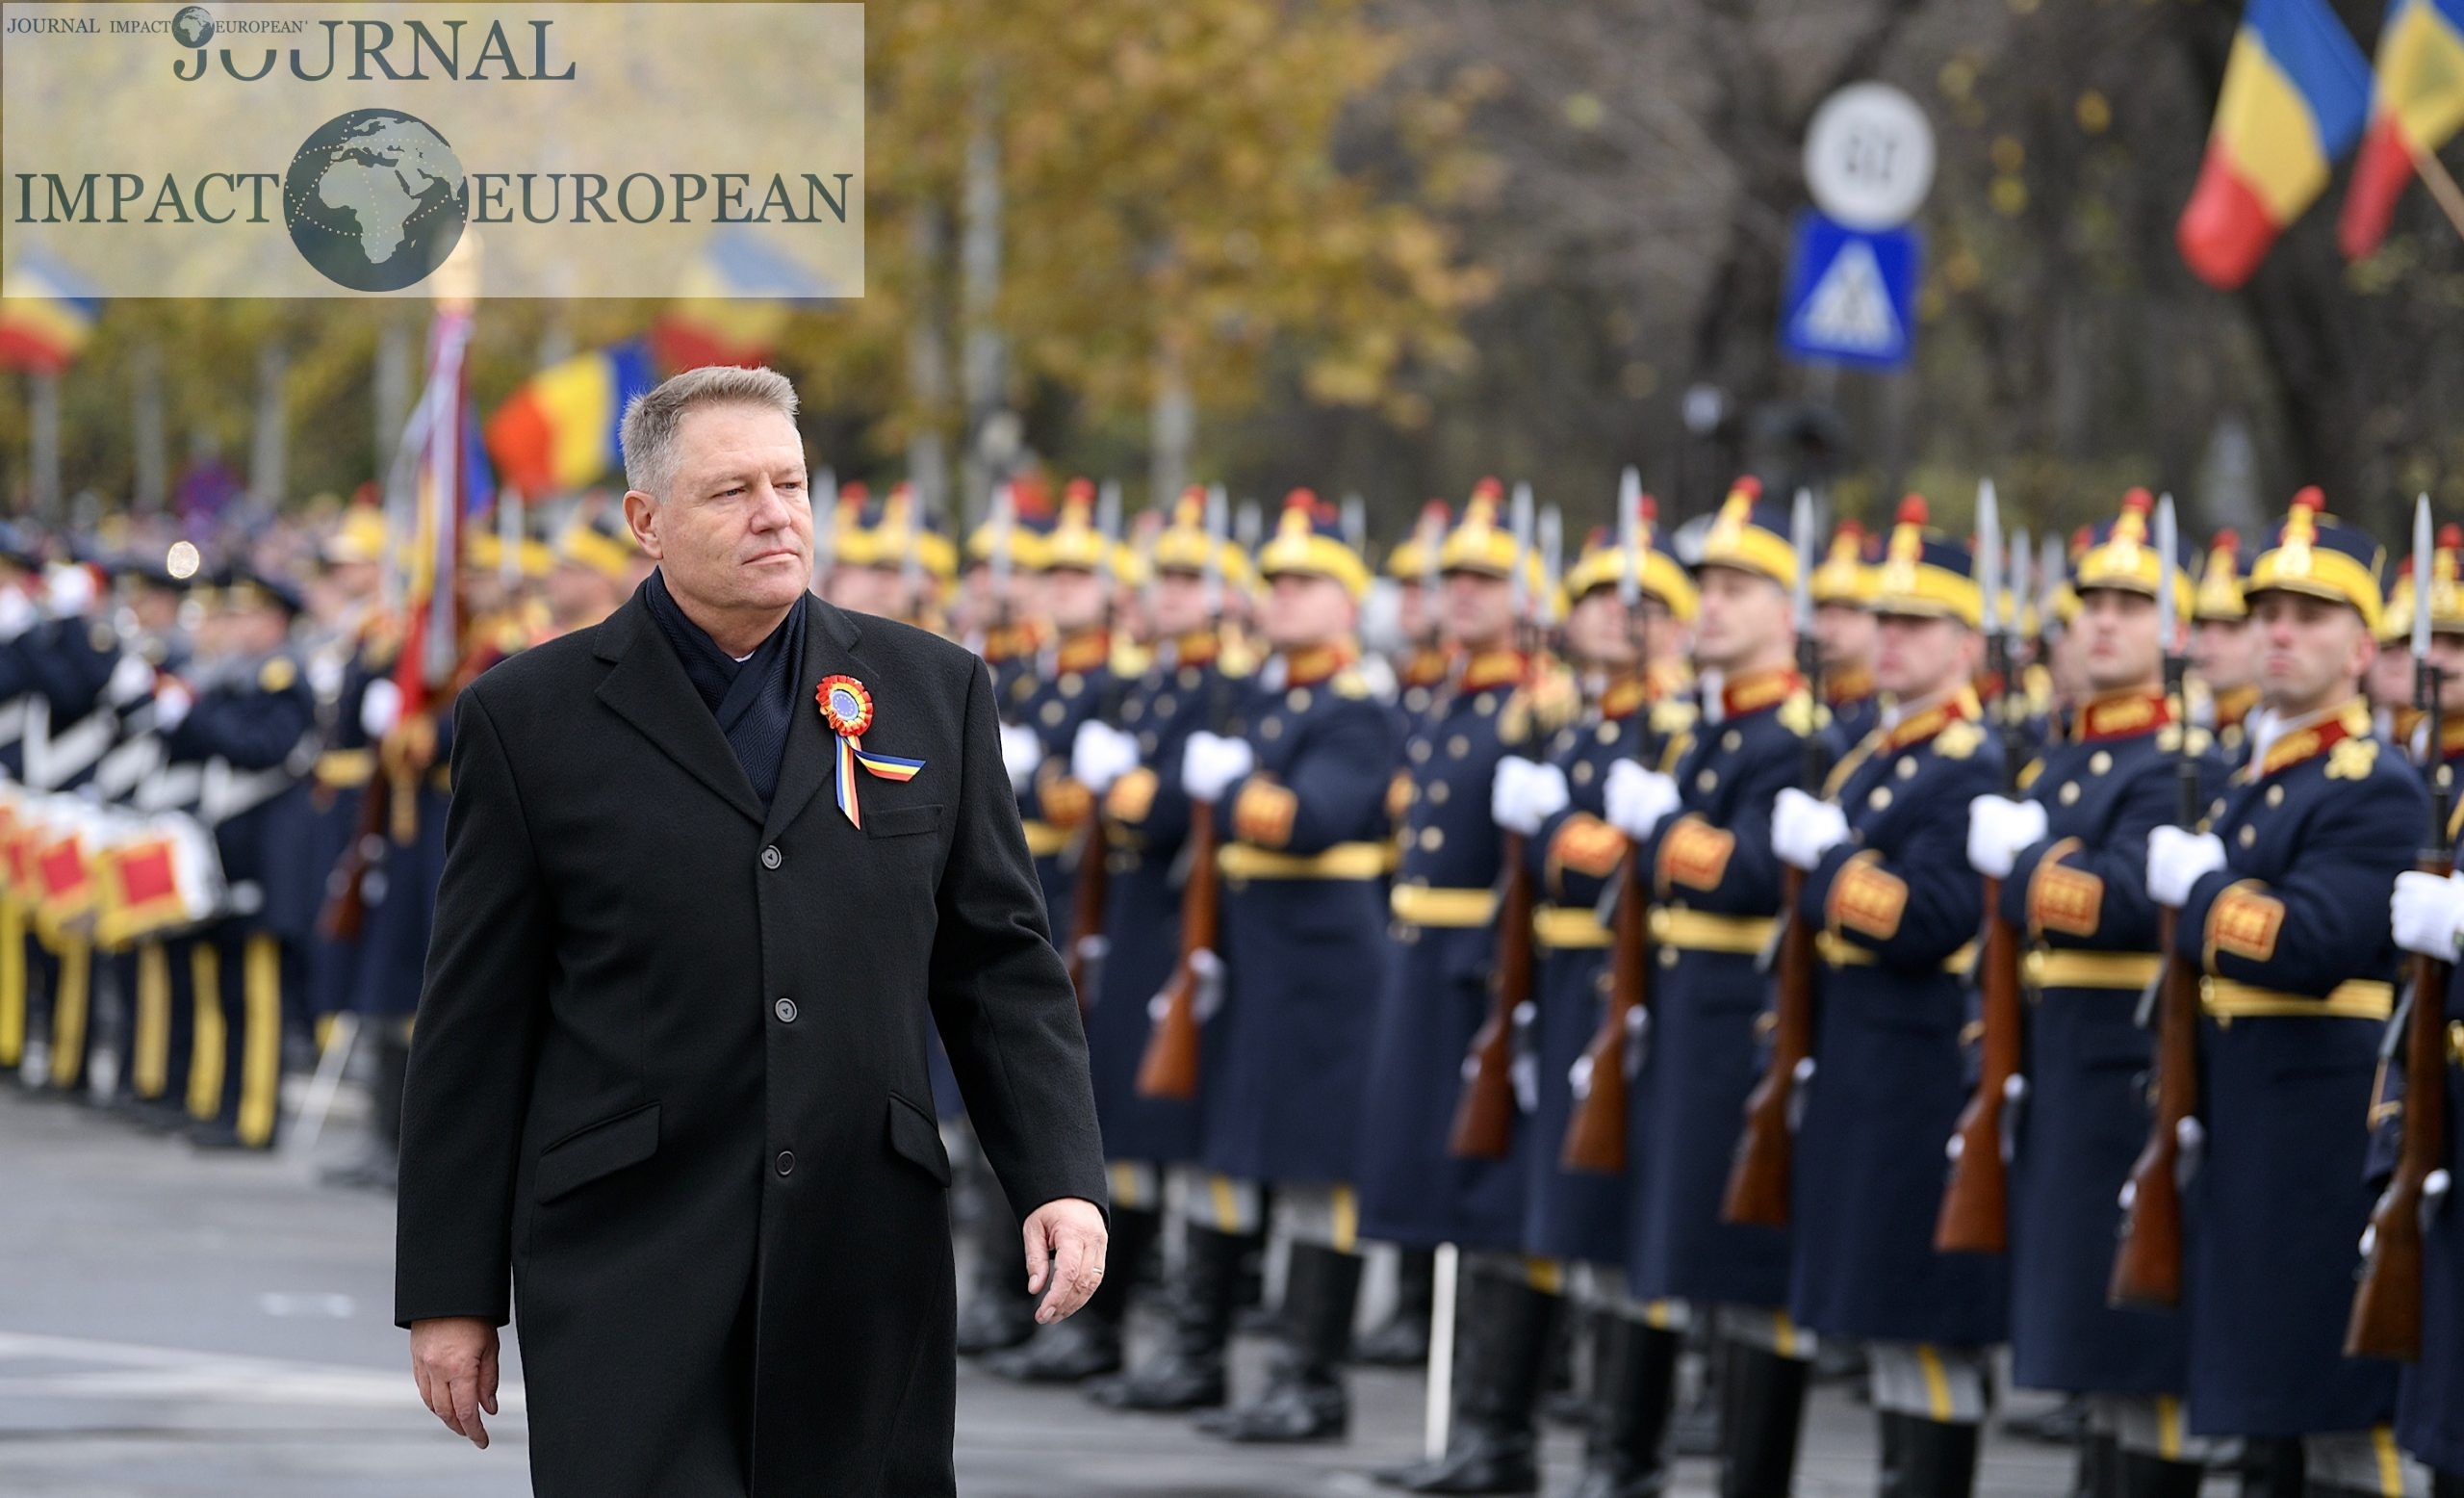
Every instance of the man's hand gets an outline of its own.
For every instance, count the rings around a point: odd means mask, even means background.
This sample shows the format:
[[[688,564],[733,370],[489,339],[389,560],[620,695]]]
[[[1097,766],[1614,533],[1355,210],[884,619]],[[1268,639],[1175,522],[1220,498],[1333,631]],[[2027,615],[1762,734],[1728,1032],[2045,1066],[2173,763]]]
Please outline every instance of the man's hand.
[[[451,1430],[484,1450],[490,1442],[480,1415],[497,1415],[500,1344],[497,1330],[481,1317],[448,1317],[414,1321],[410,1329],[413,1369],[423,1402]],[[1096,1228],[1096,1261],[1100,1278],[1102,1229]]]
[[[1039,1324],[1056,1324],[1083,1306],[1104,1278],[1109,1235],[1101,1212],[1088,1201],[1065,1198],[1043,1204],[1022,1225],[1030,1293],[1045,1296],[1035,1316]]]

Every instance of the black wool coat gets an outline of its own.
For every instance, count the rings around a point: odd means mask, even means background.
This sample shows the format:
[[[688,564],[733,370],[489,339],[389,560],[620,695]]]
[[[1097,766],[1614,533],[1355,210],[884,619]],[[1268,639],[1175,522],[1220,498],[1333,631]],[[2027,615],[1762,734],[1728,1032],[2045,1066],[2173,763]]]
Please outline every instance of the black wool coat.
[[[937,1024],[975,1127],[1011,1201],[1025,1210],[1063,1197],[1106,1201],[1102,1158],[1077,1008],[1047,925],[999,749],[991,684],[980,659],[926,632],[809,602],[800,706],[767,812],[638,594],[607,621],[508,659],[461,694],[456,712],[448,849],[407,1081],[400,1161],[397,1319],[519,1316],[534,1486],[541,1498],[861,1498],[952,1493],[954,1285],[946,1203],[950,1169],[932,1114],[926,1033]],[[834,736],[812,701],[815,683],[835,673],[862,682],[876,705],[864,750],[926,762],[904,784],[857,771],[860,830],[834,796]]]

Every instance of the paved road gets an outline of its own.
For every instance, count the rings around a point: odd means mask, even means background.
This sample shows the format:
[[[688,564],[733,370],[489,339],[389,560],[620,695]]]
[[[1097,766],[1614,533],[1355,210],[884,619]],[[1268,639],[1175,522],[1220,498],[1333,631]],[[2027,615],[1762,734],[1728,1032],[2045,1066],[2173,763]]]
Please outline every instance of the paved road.
[[[494,1448],[479,1454],[441,1428],[418,1404],[404,1366],[404,1335],[390,1325],[392,1203],[387,1198],[314,1185],[312,1160],[209,1157],[70,1104],[32,1100],[0,1086],[0,1494],[10,1498],[504,1498],[528,1493],[515,1361]],[[1355,1375],[1357,1434],[1346,1445],[1261,1453],[1215,1446],[1172,1419],[1100,1414],[1069,1392],[1021,1389],[969,1371],[961,1378],[958,1465],[964,1498],[1144,1495],[1154,1498],[1328,1498],[1382,1492],[1362,1475],[1372,1466],[1410,1457],[1418,1437],[1422,1387],[1418,1378],[1379,1371]],[[1840,1498],[1872,1491],[1869,1417],[1835,1388],[1821,1390],[1811,1415],[1800,1498]],[[1990,1443],[1980,1491],[2001,1498],[2050,1498],[2065,1491],[2068,1453],[1999,1437]],[[1553,1435],[1550,1459],[1559,1485],[1572,1482],[1575,1438]],[[1677,1492],[1691,1498],[1710,1493],[1707,1464],[1685,1461]],[[1261,1349],[1244,1345],[1239,1372],[1254,1382]],[[330,1160],[348,1150],[347,1131],[321,1151]]]

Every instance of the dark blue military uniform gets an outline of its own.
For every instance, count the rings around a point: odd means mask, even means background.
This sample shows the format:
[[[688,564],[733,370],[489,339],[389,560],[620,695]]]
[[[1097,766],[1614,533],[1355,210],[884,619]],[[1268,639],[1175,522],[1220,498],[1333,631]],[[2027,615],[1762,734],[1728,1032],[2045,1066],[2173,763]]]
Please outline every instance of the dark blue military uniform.
[[[1497,764],[1510,747],[1502,727],[1519,692],[1526,669],[1520,654],[1502,651],[1470,659],[1449,697],[1406,741],[1404,760],[1413,782],[1391,904],[1399,946],[1377,1017],[1364,1101],[1367,1123],[1361,1176],[1362,1235],[1413,1247],[1452,1243],[1471,1250],[1516,1251],[1523,1241],[1525,1171],[1522,1160],[1470,1161],[1452,1156],[1449,1144],[1469,1045],[1493,1007],[1495,886],[1502,860],[1502,834],[1491,818],[1491,790]]]
[[[1279,658],[1254,681],[1234,724],[1255,754],[1254,771],[1218,804],[1222,954],[1226,967],[1223,1003],[1205,1027],[1201,1045],[1204,1166],[1228,1177],[1282,1183],[1348,1184],[1362,1172],[1367,1133],[1383,1122],[1363,1102],[1366,1063],[1379,994],[1391,990],[1383,895],[1385,792],[1397,747],[1396,722],[1342,651],[1324,648]]]
[[[2181,1317],[2108,1306],[2107,1294],[2120,1225],[2119,1193],[2146,1138],[2145,1078],[2153,1064],[2153,1036],[2137,1022],[2141,997],[2158,971],[2156,909],[2145,889],[2147,831],[2177,814],[2176,756],[2186,747],[2161,691],[2127,691],[2080,707],[2069,735],[2026,770],[2030,798],[2046,810],[2047,837],[2020,853],[2002,888],[2002,915],[2029,943],[2021,969],[2029,1009],[2025,1053],[2028,1089],[2019,1113],[2010,1196],[2014,1378],[2020,1386],[2110,1394],[2178,1395],[2185,1389],[2186,1329]],[[2202,754],[2205,784],[2220,781],[2220,764]],[[2205,732],[2194,732],[2191,753],[2207,749]]]
[[[1812,713],[1802,681],[1790,671],[1726,683],[1719,718],[1702,723],[1673,772],[1683,802],[1648,847],[1656,907],[1652,928],[1658,965],[1652,975],[1650,1035],[1630,1122],[1630,1167],[1637,1181],[1629,1220],[1628,1286],[1638,1298],[1766,1307],[1787,1302],[1788,1236],[1781,1229],[1725,1224],[1720,1213],[1747,1098],[1762,1070],[1756,1034],[1771,985],[1757,964],[1770,943],[1780,903],[1780,865],[1770,847],[1772,799],[1799,780]]]
[[[1112,636],[1100,628],[1063,641],[1053,654],[1048,670],[1026,694],[1017,695],[1014,720],[1030,728],[1040,739],[1044,754],[1030,784],[1018,793],[1019,809],[1057,944],[1069,935],[1077,840],[1094,814],[1092,794],[1067,773],[1078,727],[1099,713],[1116,682],[1111,669]]]
[[[2464,1172],[2464,969],[2459,969],[2446,994],[2446,1154],[2443,1168],[2450,1173],[2451,1186],[2426,1224],[2423,1262],[2423,1356],[2402,1370],[2396,1431],[2399,1445],[2452,1480],[2464,1480],[2464,1191],[2452,1182]]]
[[[2373,1201],[2363,1176],[2368,1111],[2381,1028],[2392,1008],[2397,960],[2388,930],[2389,893],[2397,874],[2409,867],[2427,814],[2426,791],[2399,750],[2371,735],[2369,710],[2360,702],[2287,729],[2259,762],[2236,774],[2209,827],[2223,840],[2227,865],[2199,879],[2179,916],[2178,946],[2206,971],[2200,1054],[2205,1146],[2185,1207],[2190,1424],[2200,1433],[2279,1436],[2365,1430],[2393,1416],[2395,1367],[2342,1356],[2355,1250]]]
[[[1982,917],[1980,887],[1964,855],[1968,802],[2000,784],[2000,745],[1978,726],[1975,698],[1964,690],[1875,733],[1835,769],[1830,788],[1852,832],[1808,876],[1795,917],[1822,927],[1816,1064],[1797,1138],[1793,1174],[1791,1314],[1824,1335],[1982,1347],[2001,1340],[2006,1320],[2004,1267],[1997,1259],[1936,1253],[1933,1232],[1943,1188],[1942,1149],[1967,1098],[1960,1036],[1971,1011],[1964,974]]]
[[[1881,702],[1869,671],[1860,670],[1844,682],[1827,680],[1824,688],[1824,703],[1827,710],[1830,756],[1835,762],[1863,741],[1879,724]]]
[[[1549,816],[1526,843],[1540,902],[1534,914],[1534,943],[1539,957],[1533,1019],[1521,1038],[1528,1059],[1517,1080],[1527,1109],[1517,1123],[1514,1144],[1529,1183],[1524,1248],[1537,1255],[1616,1265],[1624,1259],[1631,1173],[1613,1176],[1566,1170],[1559,1164],[1576,1105],[1571,1072],[1598,1033],[1605,1004],[1611,933],[1602,907],[1625,862],[1629,839],[1603,820],[1604,786],[1609,766],[1631,754],[1654,765],[1681,745],[1688,710],[1675,701],[1654,710],[1643,680],[1614,683],[1579,719],[1550,741],[1551,760],[1565,775],[1571,801],[1567,809]]]
[[[1189,736],[1198,730],[1221,731],[1242,684],[1223,677],[1216,636],[1205,632],[1163,646],[1151,667],[1122,694],[1117,723],[1137,740],[1141,764],[1108,788],[1102,807],[1110,857],[1104,934],[1107,942],[1095,1001],[1086,1018],[1091,1069],[1107,1159],[1175,1164],[1194,1159],[1199,1144],[1199,1114],[1195,1103],[1139,1097],[1135,1082],[1153,1027],[1148,1004],[1170,977],[1179,956],[1185,849],[1190,830],[1191,802],[1181,788],[1178,769]]]

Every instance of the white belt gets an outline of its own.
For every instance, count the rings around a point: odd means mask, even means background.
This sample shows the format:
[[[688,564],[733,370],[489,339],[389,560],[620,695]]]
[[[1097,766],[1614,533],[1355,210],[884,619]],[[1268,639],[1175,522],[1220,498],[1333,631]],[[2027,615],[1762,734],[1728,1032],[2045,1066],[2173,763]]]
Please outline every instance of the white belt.
[[[24,695],[0,706],[0,746],[15,743],[23,736],[27,725],[28,700]]]
[[[56,788],[102,758],[112,746],[118,727],[117,713],[108,706],[96,710],[59,735],[48,736],[37,754],[29,741],[28,780],[38,788]]]

